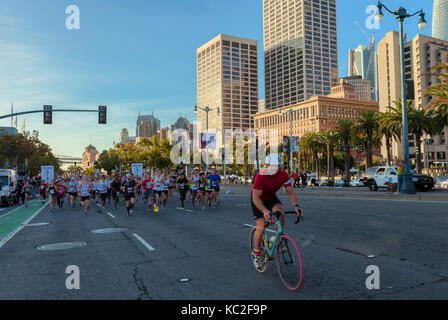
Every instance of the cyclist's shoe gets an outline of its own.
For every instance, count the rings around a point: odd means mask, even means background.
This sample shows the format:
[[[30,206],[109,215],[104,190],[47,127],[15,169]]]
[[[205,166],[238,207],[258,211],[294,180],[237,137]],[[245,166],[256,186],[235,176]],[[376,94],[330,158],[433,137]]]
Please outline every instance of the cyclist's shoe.
[[[254,250],[252,253],[252,258],[255,268],[259,270],[263,268],[263,265],[261,253],[256,254]]]

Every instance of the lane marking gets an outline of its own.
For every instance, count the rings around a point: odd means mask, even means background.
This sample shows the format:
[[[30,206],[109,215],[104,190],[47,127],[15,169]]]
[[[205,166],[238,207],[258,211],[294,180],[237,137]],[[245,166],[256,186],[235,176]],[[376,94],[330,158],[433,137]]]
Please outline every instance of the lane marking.
[[[113,218],[114,220],[115,218],[116,217],[109,212],[106,213]]]
[[[150,251],[154,251],[155,249],[148,243],[142,238],[137,234],[133,233],[132,235],[139,241]]]
[[[8,235],[1,241],[0,242],[0,249],[11,239],[19,232],[24,228],[26,224],[27,224],[31,221],[42,211],[49,205],[49,202],[46,202],[44,206],[41,208],[34,214],[29,218],[21,225],[15,230]]]

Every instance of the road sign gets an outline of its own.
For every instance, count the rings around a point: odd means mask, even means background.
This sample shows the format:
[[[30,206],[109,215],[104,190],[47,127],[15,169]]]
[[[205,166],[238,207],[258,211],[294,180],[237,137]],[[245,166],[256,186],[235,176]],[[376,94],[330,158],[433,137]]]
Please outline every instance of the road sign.
[[[53,180],[54,176],[54,166],[42,166],[41,169],[41,177],[44,182],[49,183]]]
[[[139,163],[137,164],[132,164],[131,169],[133,175],[138,177],[142,177],[143,171],[143,164]]]

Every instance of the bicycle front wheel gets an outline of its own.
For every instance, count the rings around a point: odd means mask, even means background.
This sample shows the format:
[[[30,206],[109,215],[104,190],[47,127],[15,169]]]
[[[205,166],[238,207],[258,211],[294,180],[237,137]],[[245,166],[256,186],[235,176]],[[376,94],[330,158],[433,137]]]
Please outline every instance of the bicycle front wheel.
[[[277,270],[282,282],[285,286],[287,288],[292,291],[297,291],[300,287],[302,283],[303,277],[303,266],[302,257],[298,247],[296,243],[290,236],[286,235],[282,235],[280,239],[276,248],[275,255],[276,264]]]

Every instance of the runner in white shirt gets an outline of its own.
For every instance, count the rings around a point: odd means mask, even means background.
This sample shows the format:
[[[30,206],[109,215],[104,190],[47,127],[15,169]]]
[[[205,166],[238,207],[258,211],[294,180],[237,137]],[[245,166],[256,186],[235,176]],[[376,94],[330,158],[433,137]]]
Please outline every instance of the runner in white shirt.
[[[153,191],[154,189],[154,194],[156,201],[155,205],[154,210],[155,213],[159,212],[159,208],[160,200],[162,196],[163,190],[163,183],[164,183],[162,174],[162,170],[158,169],[156,172],[156,176],[154,178],[154,186]]]

